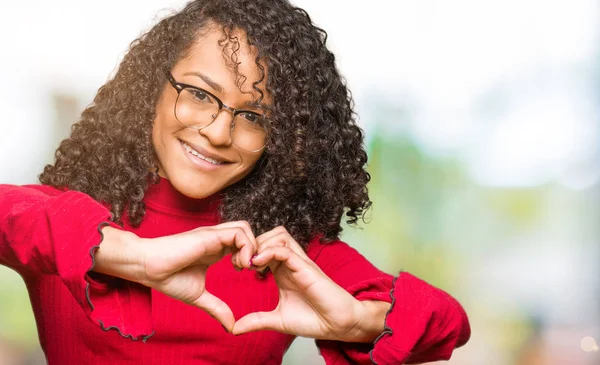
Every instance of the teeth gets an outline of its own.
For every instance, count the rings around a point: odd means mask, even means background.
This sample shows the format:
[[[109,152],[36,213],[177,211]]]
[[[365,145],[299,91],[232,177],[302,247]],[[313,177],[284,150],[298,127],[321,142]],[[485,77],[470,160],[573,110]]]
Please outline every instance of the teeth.
[[[219,165],[223,163],[221,162],[216,160],[205,156],[199,153],[184,142],[182,142],[182,144],[186,151],[195,156],[206,161],[211,163],[215,165]]]

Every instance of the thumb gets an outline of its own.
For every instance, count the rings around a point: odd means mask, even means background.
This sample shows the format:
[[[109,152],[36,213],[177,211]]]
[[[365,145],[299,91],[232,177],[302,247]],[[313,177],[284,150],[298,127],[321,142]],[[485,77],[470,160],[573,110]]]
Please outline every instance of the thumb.
[[[270,312],[257,312],[251,313],[243,317],[236,321],[233,327],[232,334],[236,335],[261,330],[273,330],[285,333],[278,310],[275,310]]]
[[[225,328],[227,332],[231,332],[234,326],[235,320],[234,316],[230,308],[227,304],[217,297],[205,290],[193,303],[196,306],[202,309],[222,324]]]

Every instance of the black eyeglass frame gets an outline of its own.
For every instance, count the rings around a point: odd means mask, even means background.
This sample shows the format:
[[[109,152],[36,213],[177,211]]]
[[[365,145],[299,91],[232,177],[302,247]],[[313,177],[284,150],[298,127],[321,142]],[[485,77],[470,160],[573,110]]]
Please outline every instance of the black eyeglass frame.
[[[223,109],[230,111],[232,115],[230,134],[235,127],[235,117],[242,113],[249,113],[256,116],[260,119],[265,120],[267,119],[265,115],[257,112],[245,109],[236,109],[225,104],[217,97],[210,92],[202,88],[192,85],[176,81],[171,72],[167,72],[166,76],[170,84],[176,91],[178,95],[174,107],[174,114],[176,118],[182,125],[199,131],[211,125]],[[201,128],[188,126],[179,120],[176,110],[178,101],[182,91],[186,89],[193,89],[205,93],[214,99],[217,103],[219,107],[218,111],[212,116],[214,118],[205,126]],[[249,152],[253,153],[262,151],[266,146],[266,135],[265,137],[265,145],[257,150],[248,150],[241,147],[233,142],[237,147]],[[263,126],[260,127],[267,133],[267,129]]]

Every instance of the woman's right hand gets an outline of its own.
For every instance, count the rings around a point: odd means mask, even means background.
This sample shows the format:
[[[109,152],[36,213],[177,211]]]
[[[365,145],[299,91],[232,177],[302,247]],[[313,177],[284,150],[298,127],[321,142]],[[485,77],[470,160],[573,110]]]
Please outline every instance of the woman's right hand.
[[[232,264],[238,269],[249,268],[251,258],[258,251],[256,240],[248,223],[244,221],[237,221],[206,227],[202,227],[175,235],[143,240],[131,233],[108,227],[103,228],[104,238],[96,255],[95,271],[137,282],[154,289],[174,298],[201,308],[220,322],[228,331],[232,330],[235,320],[232,312],[228,305],[205,289],[205,278],[208,267],[228,254],[232,252]]]

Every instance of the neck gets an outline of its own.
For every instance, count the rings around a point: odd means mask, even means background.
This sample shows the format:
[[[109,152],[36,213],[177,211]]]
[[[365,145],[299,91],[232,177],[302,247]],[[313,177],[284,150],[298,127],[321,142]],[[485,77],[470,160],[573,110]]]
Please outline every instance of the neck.
[[[157,205],[171,209],[180,211],[193,213],[196,212],[214,212],[217,210],[221,200],[221,193],[216,193],[207,197],[198,199],[189,197],[181,193],[173,186],[169,180],[163,177],[159,177],[158,183],[150,185],[146,193],[145,198],[146,203],[153,205]]]

